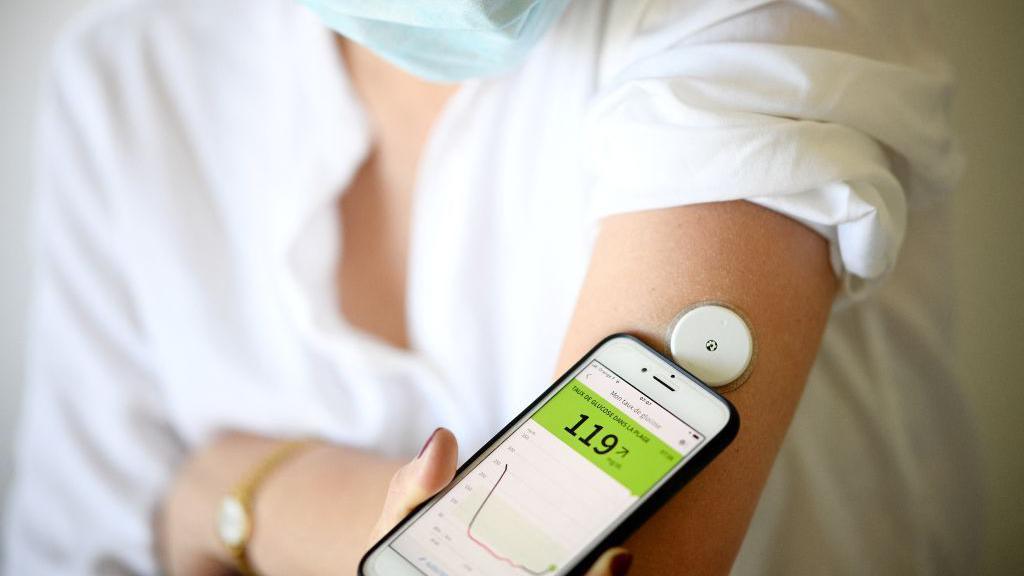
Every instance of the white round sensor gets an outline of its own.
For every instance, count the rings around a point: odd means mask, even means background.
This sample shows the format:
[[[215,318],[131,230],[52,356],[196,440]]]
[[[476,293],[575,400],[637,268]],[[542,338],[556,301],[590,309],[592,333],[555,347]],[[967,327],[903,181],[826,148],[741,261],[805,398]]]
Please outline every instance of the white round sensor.
[[[675,361],[702,381],[712,387],[721,387],[735,382],[745,376],[754,352],[753,338],[747,323],[739,314],[727,307],[716,304],[704,304],[684,311],[669,330],[669,347]]]

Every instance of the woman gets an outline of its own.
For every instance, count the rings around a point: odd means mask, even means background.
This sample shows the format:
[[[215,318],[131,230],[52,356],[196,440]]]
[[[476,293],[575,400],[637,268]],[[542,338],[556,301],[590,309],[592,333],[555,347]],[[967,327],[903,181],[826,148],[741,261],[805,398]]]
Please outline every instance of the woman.
[[[731,397],[744,426],[734,445],[625,543],[601,558],[593,572],[633,574],[969,572],[975,554],[974,451],[949,362],[946,202],[941,199],[959,169],[947,126],[948,71],[925,37],[925,19],[911,2],[835,0],[818,2],[625,0],[309,2],[312,12],[287,0],[124,0],[95,11],[63,39],[41,123],[40,249],[27,398],[8,536],[11,574],[224,573],[246,567],[265,575],[351,573],[370,540],[451,479],[458,456],[470,454],[602,336],[626,330],[663,349],[664,328],[681,309],[703,299],[723,300],[747,312],[759,344],[752,375]],[[241,486],[255,486],[251,535],[239,552],[215,528],[220,503]],[[282,453],[292,438],[321,439]]]

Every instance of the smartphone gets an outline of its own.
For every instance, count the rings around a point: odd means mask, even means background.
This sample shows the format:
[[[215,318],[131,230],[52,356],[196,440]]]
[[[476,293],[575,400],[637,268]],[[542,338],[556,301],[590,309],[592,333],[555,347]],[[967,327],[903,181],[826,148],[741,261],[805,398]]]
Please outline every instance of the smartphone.
[[[446,488],[412,512],[365,555],[358,568],[361,576],[558,576],[584,573],[603,550],[622,541],[731,442],[739,430],[739,418],[733,406],[690,374],[632,336],[617,334],[601,342],[464,464]]]

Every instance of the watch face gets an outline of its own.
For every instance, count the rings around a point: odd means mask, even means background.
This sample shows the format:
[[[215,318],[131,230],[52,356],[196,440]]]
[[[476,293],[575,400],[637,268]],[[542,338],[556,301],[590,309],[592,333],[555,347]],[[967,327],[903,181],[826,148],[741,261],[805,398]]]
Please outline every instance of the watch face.
[[[249,533],[249,520],[247,511],[240,501],[233,496],[227,496],[221,502],[218,515],[218,534],[224,544],[229,547],[238,547],[244,543]]]

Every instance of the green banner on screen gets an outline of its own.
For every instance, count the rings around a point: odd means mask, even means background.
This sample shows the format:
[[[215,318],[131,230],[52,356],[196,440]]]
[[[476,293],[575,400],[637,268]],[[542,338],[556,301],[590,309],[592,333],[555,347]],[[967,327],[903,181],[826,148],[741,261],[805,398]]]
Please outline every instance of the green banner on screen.
[[[578,380],[574,379],[549,400],[532,418],[579,454],[597,466],[624,486],[634,495],[639,497],[645,493],[679,462],[681,454],[672,448],[630,417]]]

